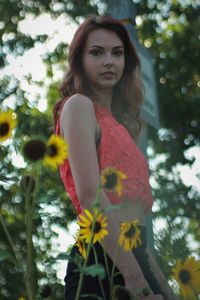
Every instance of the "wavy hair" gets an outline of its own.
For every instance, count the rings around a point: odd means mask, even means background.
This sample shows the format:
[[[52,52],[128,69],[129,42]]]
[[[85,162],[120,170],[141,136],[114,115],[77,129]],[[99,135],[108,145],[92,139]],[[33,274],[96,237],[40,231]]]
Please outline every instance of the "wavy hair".
[[[112,111],[117,120],[125,126],[134,139],[139,135],[142,125],[142,121],[140,116],[140,112],[142,100],[142,87],[140,77],[140,62],[134,46],[131,41],[128,33],[124,25],[120,21],[115,19],[110,16],[93,16],[88,18],[79,26],[69,47],[69,59],[68,57],[69,66],[59,89],[61,98],[55,105],[53,110],[54,122],[56,124],[65,101],[71,96],[76,93],[80,93],[90,97],[93,101],[94,96],[92,89],[84,75],[84,71],[83,67],[82,58],[86,39],[91,32],[100,29],[108,30],[114,32],[122,41],[124,46],[125,64],[124,70],[121,79],[113,88],[113,96],[111,108]]]

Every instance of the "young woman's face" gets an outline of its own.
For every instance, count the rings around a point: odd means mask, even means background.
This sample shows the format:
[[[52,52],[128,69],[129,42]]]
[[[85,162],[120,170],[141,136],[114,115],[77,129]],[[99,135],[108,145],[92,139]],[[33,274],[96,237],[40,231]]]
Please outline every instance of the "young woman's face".
[[[117,34],[111,31],[102,29],[98,29],[90,33],[87,38],[83,54],[83,67],[86,74],[88,80],[92,88],[97,91],[100,89],[111,89],[120,79],[123,73],[125,61],[124,54],[124,46],[122,41],[117,35]]]

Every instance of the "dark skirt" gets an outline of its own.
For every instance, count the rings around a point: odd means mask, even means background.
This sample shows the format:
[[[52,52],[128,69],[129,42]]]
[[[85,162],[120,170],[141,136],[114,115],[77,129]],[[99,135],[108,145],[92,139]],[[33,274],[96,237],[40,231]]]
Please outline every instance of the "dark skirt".
[[[146,252],[146,228],[143,226],[139,226],[141,234],[142,245],[137,247],[133,252],[141,268],[146,279],[154,294],[161,294],[159,286],[150,268],[148,260],[148,255]],[[77,265],[71,260],[69,260],[67,268],[67,273],[65,277],[65,300],[74,300],[79,280],[79,273],[74,271],[78,270],[77,269]],[[84,274],[84,277],[81,291],[81,295],[88,294],[92,295],[85,298],[86,297],[80,297],[80,299],[98,299],[92,296],[94,293],[103,299],[103,297],[98,277],[86,276]],[[98,259],[98,263],[105,266],[105,262],[103,250],[100,244],[98,242],[94,245],[97,255]],[[114,278],[113,283],[114,285],[118,285],[125,286],[125,282],[123,276],[115,266],[115,274],[118,273]],[[103,290],[107,300],[109,300],[110,291],[109,280],[107,275],[102,281]],[[88,266],[95,264],[94,251],[91,249],[87,265]],[[79,253],[78,247],[74,245],[71,251],[70,255],[73,259],[74,255]],[[106,255],[109,269],[110,274],[112,269],[113,264],[112,261],[108,255]]]

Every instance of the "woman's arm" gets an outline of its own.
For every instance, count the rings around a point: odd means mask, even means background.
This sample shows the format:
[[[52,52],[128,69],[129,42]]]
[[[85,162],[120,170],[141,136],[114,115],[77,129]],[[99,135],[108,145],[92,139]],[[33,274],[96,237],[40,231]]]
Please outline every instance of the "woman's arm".
[[[149,257],[149,261],[150,267],[155,277],[158,282],[161,289],[162,293],[164,296],[166,300],[178,300],[179,298],[178,296],[174,295],[174,294],[171,288],[168,283],[168,282],[160,268],[154,256],[148,246],[147,251]]]
[[[77,94],[65,103],[61,116],[61,132],[68,144],[69,148],[69,162],[75,184],[77,195],[83,209],[91,209],[91,205],[95,197],[100,178],[100,174],[96,149],[95,140],[95,128],[96,122],[93,104],[90,99],[82,95]],[[126,252],[122,249],[120,249],[116,262],[116,266],[122,274],[125,280],[127,288],[131,290],[138,288],[143,288],[148,286],[141,269],[132,253],[133,252]],[[107,253],[113,262],[118,242],[119,232],[120,228],[114,211],[107,212],[108,230],[109,234],[104,238],[103,243]],[[101,209],[110,205],[110,202],[105,192],[102,191],[100,199],[100,207]]]

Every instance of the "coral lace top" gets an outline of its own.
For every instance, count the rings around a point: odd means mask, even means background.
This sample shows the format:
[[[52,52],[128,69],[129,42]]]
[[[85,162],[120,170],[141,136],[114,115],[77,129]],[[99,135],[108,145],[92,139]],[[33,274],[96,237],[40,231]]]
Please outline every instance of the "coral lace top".
[[[139,199],[143,202],[145,213],[146,214],[150,213],[152,205],[152,197],[149,182],[148,165],[144,156],[134,142],[127,129],[119,123],[108,109],[102,106],[95,101],[94,104],[94,109],[96,117],[101,129],[101,139],[97,149],[97,153],[100,171],[108,167],[115,167],[127,175],[127,178],[122,181],[123,185],[122,194],[119,198],[115,191],[106,191],[109,199],[112,204],[120,203],[125,196],[132,199]],[[74,182],[68,160],[66,159],[60,167],[60,174],[66,190],[72,202],[76,209],[78,214],[82,212],[81,206],[77,196]],[[56,130],[56,134],[60,135],[60,123],[58,119]]]

